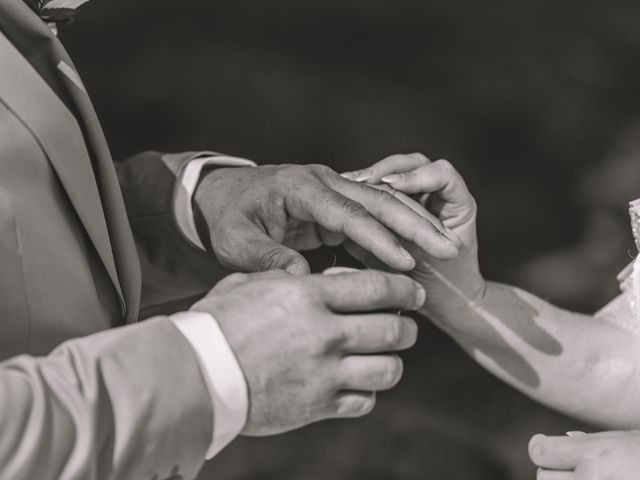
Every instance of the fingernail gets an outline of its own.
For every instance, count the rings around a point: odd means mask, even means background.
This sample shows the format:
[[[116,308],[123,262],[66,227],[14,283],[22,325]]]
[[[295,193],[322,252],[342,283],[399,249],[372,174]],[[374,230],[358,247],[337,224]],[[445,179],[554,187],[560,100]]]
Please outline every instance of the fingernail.
[[[366,169],[354,172],[354,176],[351,180],[358,182],[363,182],[371,178],[372,177],[374,172],[370,169]]]
[[[416,293],[416,304],[415,308],[417,309],[421,308],[424,304],[426,300],[426,292],[424,288],[420,285],[416,286],[418,287]]]
[[[453,231],[445,227],[444,231],[439,232],[443,235],[443,236],[453,243],[459,249],[462,245],[462,241],[459,235]]]
[[[301,265],[297,264],[291,264],[293,265],[289,265],[286,269],[287,272],[295,276],[299,276],[303,273],[303,269]]]
[[[443,242],[452,246],[457,250],[459,249],[460,245],[455,241],[447,236],[444,232],[440,231],[438,231],[439,235]]]
[[[393,175],[388,175],[381,178],[381,181],[385,183],[392,183],[400,180],[401,179],[401,175],[397,174],[391,174]]]
[[[415,265],[415,260],[411,254],[411,253],[402,247],[401,247],[400,251],[401,251],[402,256],[407,260],[411,262],[412,266],[412,269]]]
[[[356,172],[345,172],[340,174],[343,178],[345,178],[349,180],[353,180],[356,175]]]
[[[568,431],[570,432],[566,432],[566,435],[570,437],[576,437],[583,436],[587,436],[587,433],[580,431]]]

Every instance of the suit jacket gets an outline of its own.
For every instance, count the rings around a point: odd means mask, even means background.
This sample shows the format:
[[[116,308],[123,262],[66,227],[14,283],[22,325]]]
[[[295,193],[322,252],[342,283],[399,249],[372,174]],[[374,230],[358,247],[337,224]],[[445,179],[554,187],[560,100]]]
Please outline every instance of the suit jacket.
[[[115,167],[91,102],[68,54],[42,21],[20,0],[0,0],[0,261],[0,360],[23,354],[44,355],[65,340],[136,322],[151,315],[175,312],[206,292],[226,271],[183,239],[174,222],[172,196],[177,171],[198,153],[167,155],[148,151]],[[3,363],[0,375],[0,479],[79,478],[152,478],[177,466],[193,473],[193,460],[206,447],[203,417],[211,416],[211,407],[193,353],[167,319],[115,333],[89,337],[57,351],[50,361],[23,357]]]

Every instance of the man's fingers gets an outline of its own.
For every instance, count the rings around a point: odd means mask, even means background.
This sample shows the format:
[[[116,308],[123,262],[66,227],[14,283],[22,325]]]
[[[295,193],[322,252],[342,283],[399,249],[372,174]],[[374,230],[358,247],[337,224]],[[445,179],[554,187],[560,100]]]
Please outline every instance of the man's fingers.
[[[354,354],[369,354],[402,351],[410,348],[416,343],[418,330],[416,322],[412,318],[390,314],[372,314],[370,315],[349,315],[340,319],[344,342],[340,347],[343,353]]]
[[[235,222],[234,228],[221,229],[220,231],[233,232],[233,238],[226,237],[222,238],[215,237],[212,242],[216,254],[221,262],[226,265],[249,272],[258,272],[279,269],[295,275],[301,275],[309,273],[310,269],[307,261],[301,254],[275,241],[249,220],[242,218],[227,220]]]
[[[407,310],[415,310],[421,307],[424,303],[426,295],[423,287],[404,275],[397,275],[373,270],[363,271],[364,272],[313,276],[308,280],[314,283],[314,287],[320,295],[326,306],[336,312],[359,312],[402,309]]]
[[[393,231],[399,236],[415,244],[433,257],[441,259],[451,259],[457,256],[460,239],[453,233],[449,233],[441,224],[439,220],[434,221],[438,227],[429,220],[387,192],[372,188],[369,186],[340,179],[336,181],[334,187],[339,193],[360,203],[381,223]]]
[[[239,272],[231,274],[219,281],[210,291],[210,294],[214,292],[220,294],[227,292],[239,286],[247,283],[251,281],[285,278],[291,274],[279,269],[277,270],[273,270],[254,273],[243,273]]]
[[[341,234],[355,242],[394,269],[407,272],[415,267],[415,260],[401,245],[397,238],[390,231],[371,215],[369,211],[361,204],[336,192],[327,186],[323,186],[323,189],[317,197],[323,200],[316,202],[311,202],[306,206],[309,213],[318,224],[327,230]]]
[[[389,185],[384,183],[368,185],[371,188],[387,192],[408,207],[421,216],[429,221],[441,231],[445,228],[440,219],[427,210],[423,205],[406,194],[400,191],[395,189]]]
[[[341,389],[368,391],[382,391],[392,389],[400,380],[403,373],[403,361],[396,355],[363,355],[359,356],[347,356],[342,360],[340,368]]]
[[[247,283],[251,277],[245,273],[234,273],[225,277],[216,284],[210,291],[210,293],[223,293],[229,291],[238,286]]]
[[[415,169],[428,164],[430,161],[427,157],[420,153],[414,153],[410,154],[398,154],[389,156],[384,159],[365,169],[353,172],[346,172],[342,174],[343,177],[355,182],[379,183],[381,178],[386,175]]]
[[[376,402],[376,396],[375,392],[344,391],[337,394],[335,400],[335,412],[333,416],[340,418],[360,417],[368,414],[374,409]]]
[[[368,268],[383,271],[389,271],[389,267],[382,262],[374,256],[369,252],[358,245],[351,241],[346,241],[344,244],[344,248],[349,254]]]
[[[316,230],[317,234],[323,245],[328,246],[335,246],[339,245],[343,243],[345,239],[344,235],[330,231],[319,225],[316,225]]]
[[[552,470],[538,469],[537,473],[536,480],[572,480],[576,479],[575,475],[573,471],[562,471]]]
[[[584,455],[587,443],[584,441],[589,437],[554,437],[542,435],[536,435],[531,440],[529,444],[529,454],[530,458],[535,465],[544,469],[559,470],[574,470]]]

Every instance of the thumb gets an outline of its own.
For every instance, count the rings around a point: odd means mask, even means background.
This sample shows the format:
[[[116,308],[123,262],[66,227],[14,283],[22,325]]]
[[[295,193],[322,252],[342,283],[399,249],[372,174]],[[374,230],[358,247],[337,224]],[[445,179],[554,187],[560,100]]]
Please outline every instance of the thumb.
[[[264,233],[260,232],[261,234],[253,239],[253,243],[250,261],[252,271],[263,271],[280,269],[297,276],[304,275],[310,273],[310,268],[307,261],[301,254],[296,251],[276,242]]]
[[[311,272],[307,261],[300,253],[277,242],[254,224],[248,221],[244,221],[235,225],[233,229],[233,238],[219,239],[226,247],[214,244],[213,246],[221,261],[227,265],[248,272],[258,272],[279,269],[284,270],[293,275],[303,275]]]

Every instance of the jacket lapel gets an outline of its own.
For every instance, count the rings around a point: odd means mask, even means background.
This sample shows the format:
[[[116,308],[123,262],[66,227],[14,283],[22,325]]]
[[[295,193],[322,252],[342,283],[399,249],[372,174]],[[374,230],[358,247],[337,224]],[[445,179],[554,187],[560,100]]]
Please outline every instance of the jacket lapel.
[[[90,148],[96,161],[94,166],[96,170],[95,174],[113,249],[117,254],[114,259],[126,302],[126,319],[127,323],[137,320],[141,291],[141,274],[139,260],[122,195],[111,154],[95,110],[70,57],[57,39],[52,36],[53,49],[57,57],[61,61],[59,69],[63,75],[63,79],[67,84],[71,96],[78,111],[86,131]]]
[[[61,45],[44,24],[21,0],[0,0],[0,14],[13,16],[39,41],[48,47],[81,117],[77,120],[52,90],[16,48],[0,32],[0,66],[11,74],[0,75],[0,97],[32,131],[46,153],[118,293],[126,312],[126,320],[130,322],[136,320],[140,294],[140,274],[139,263],[110,154],[93,108],[71,61]],[[96,163],[92,169],[91,158],[77,121],[83,122]]]

